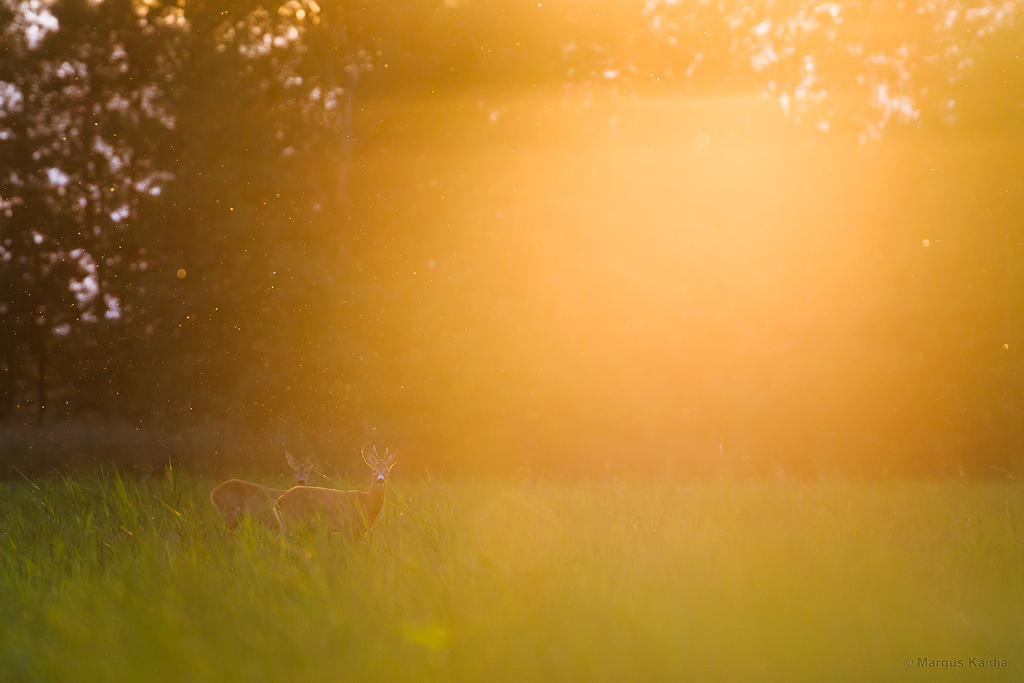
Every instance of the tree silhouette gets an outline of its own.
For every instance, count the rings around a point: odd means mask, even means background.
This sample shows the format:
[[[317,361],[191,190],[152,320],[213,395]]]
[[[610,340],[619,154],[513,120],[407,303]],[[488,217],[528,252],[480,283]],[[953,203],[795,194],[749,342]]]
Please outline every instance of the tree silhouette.
[[[23,3],[7,11],[0,47],[0,92],[0,200],[4,209],[0,247],[5,265],[0,274],[0,314],[5,331],[0,372],[0,409],[9,415],[19,400],[19,390],[34,383],[34,404],[41,415],[47,410],[51,351],[56,344],[96,344],[101,327],[125,327],[136,310],[135,274],[151,264],[133,229],[141,203],[156,200],[171,175],[158,164],[156,151],[176,122],[168,97],[175,74],[175,41],[181,32],[173,20],[178,8],[150,5],[141,13],[130,0],[107,0],[95,5],[85,0],[63,0],[45,9],[34,3]]]

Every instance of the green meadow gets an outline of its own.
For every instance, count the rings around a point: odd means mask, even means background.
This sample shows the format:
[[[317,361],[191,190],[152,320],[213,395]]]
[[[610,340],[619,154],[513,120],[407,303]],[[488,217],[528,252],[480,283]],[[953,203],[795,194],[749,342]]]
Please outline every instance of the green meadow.
[[[215,481],[179,475],[136,480],[106,475],[6,483],[0,492],[0,680],[7,681],[623,681],[1012,681],[1024,671],[1024,490],[1017,482],[730,481],[687,482],[610,480],[590,483],[399,480],[389,488],[387,505],[372,532],[359,540],[317,531],[283,547],[271,530],[246,525],[226,534],[207,496]]]

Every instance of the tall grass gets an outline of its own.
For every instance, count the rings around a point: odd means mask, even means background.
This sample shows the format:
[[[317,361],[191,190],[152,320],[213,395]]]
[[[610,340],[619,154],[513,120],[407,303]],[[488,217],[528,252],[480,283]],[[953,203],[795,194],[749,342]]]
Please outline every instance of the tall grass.
[[[720,482],[688,486],[665,483],[608,484],[401,482],[391,488],[387,507],[370,535],[358,540],[319,532],[282,547],[270,530],[246,525],[227,535],[206,497],[214,481],[176,477],[131,481],[113,475],[6,483],[0,492],[0,680],[79,681],[547,681],[583,680],[826,681],[933,680],[937,672],[917,658],[965,660],[957,680],[1013,680],[1024,667],[1024,493],[1017,484]],[[970,657],[1004,658],[1006,669],[970,667]]]

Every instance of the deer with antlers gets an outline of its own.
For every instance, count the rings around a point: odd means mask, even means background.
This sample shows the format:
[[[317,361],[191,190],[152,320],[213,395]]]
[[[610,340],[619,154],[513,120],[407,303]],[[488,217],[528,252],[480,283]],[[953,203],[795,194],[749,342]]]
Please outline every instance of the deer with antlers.
[[[282,540],[288,538],[288,527],[298,524],[313,528],[317,520],[321,520],[334,532],[364,533],[370,530],[384,505],[388,475],[395,462],[396,452],[387,447],[384,456],[378,455],[375,447],[372,452],[362,448],[363,461],[372,469],[373,478],[368,491],[347,491],[317,487],[294,487],[280,496],[274,505],[274,514],[277,519]]]
[[[224,519],[227,530],[233,530],[244,516],[248,516],[259,523],[269,526],[276,526],[277,522],[273,509],[275,501],[287,490],[271,488],[239,479],[230,479],[217,486],[210,494],[211,500]],[[307,484],[309,476],[315,465],[311,458],[298,462],[285,450],[287,462],[294,472],[297,487],[303,487]]]

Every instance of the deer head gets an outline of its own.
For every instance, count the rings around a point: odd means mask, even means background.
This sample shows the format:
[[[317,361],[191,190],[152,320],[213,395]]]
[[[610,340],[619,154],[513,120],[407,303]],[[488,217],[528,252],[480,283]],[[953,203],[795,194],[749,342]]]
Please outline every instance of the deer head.
[[[294,471],[295,475],[295,480],[298,485],[306,485],[311,471],[314,469],[314,460],[311,458],[307,458],[298,463],[289,452],[285,451],[286,458],[289,465]]]
[[[362,456],[364,461],[371,469],[373,473],[373,484],[378,485],[382,485],[386,484],[390,469],[394,466],[397,452],[387,447],[384,455],[380,456],[377,451],[375,446],[371,452],[364,448],[362,450]]]

